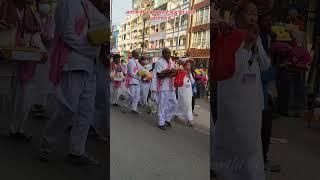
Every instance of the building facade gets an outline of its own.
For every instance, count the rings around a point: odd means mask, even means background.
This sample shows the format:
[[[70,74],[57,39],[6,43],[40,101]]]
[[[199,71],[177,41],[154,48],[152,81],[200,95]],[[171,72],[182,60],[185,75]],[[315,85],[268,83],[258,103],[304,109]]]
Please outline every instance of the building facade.
[[[119,28],[121,28],[117,25],[113,25],[115,26],[112,26],[112,31],[111,46],[111,52],[114,53],[119,53],[118,49],[119,45],[118,40],[119,40],[118,35],[119,37]]]
[[[208,67],[209,66],[210,52],[210,0],[192,0],[191,4],[190,9],[194,11],[190,19],[189,38],[190,36],[189,41],[188,56],[189,56],[195,59],[198,64],[202,64],[203,66]]]
[[[118,44],[117,48],[121,55],[125,55],[129,52],[135,49],[141,51],[145,56],[154,57],[160,57],[162,48],[167,47],[171,49],[173,56],[181,57],[187,55],[198,59],[207,61],[209,59],[210,39],[210,9],[210,0],[132,0],[132,10],[144,10],[150,13],[132,13],[127,15],[127,19],[119,26]],[[158,14],[154,13],[159,11],[163,13]],[[180,12],[178,11],[185,13],[170,13],[173,12]],[[190,13],[191,9],[195,10],[191,13]]]

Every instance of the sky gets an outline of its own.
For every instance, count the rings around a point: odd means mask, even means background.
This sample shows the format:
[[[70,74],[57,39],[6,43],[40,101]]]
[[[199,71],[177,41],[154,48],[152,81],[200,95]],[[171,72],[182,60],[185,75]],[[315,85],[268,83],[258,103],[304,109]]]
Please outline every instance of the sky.
[[[121,23],[124,20],[126,16],[125,12],[129,10],[131,10],[132,6],[132,0],[112,0],[112,23],[113,25],[117,25]]]

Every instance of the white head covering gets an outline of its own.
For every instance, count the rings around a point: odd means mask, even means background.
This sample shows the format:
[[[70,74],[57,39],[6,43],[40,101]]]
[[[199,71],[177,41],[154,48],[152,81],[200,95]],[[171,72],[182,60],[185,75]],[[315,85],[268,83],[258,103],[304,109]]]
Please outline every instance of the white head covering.
[[[183,58],[179,58],[178,62],[182,65],[187,64],[185,63],[190,62],[192,64],[195,62],[191,59],[186,57],[181,57]]]

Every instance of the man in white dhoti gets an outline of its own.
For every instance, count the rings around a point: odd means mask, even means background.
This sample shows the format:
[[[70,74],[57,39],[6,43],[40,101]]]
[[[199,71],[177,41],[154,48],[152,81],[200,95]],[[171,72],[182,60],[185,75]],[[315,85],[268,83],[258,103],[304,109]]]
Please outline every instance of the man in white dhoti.
[[[177,102],[175,88],[173,83],[173,78],[176,74],[176,70],[174,69],[175,65],[172,60],[171,57],[171,53],[170,49],[166,48],[165,47],[162,51],[162,58],[156,61],[155,65],[156,79],[157,92],[158,110],[158,116],[159,120],[158,123],[158,127],[162,130],[166,130],[166,126],[171,126],[171,120],[174,114],[174,112],[175,106]]]
[[[237,52],[235,56],[235,71],[233,77],[224,81],[218,82],[217,93],[217,119],[213,133],[213,167],[218,177],[227,180],[265,180],[263,157],[262,153],[261,132],[261,121],[263,106],[263,99],[262,86],[260,76],[260,72],[269,68],[270,64],[262,45],[261,39],[258,38],[257,13],[257,9],[255,3],[249,3],[242,7],[237,15],[237,23],[239,28],[248,29],[246,38]]]
[[[139,62],[138,61],[139,56],[139,52],[135,50],[133,50],[132,53],[132,58],[128,61],[127,68],[127,86],[129,94],[128,105],[132,112],[140,114],[140,113],[137,108],[138,103],[140,98],[140,86],[141,76],[140,76],[137,74],[139,70],[142,70],[143,68]]]
[[[68,159],[71,163],[85,165],[99,165],[98,161],[88,155],[86,151],[86,142],[89,129],[93,122],[95,107],[96,85],[96,61],[100,51],[100,46],[95,46],[90,43],[87,38],[87,32],[90,24],[91,24],[88,11],[90,1],[84,0],[69,0],[67,1],[58,1],[55,16],[55,39],[53,45],[53,50],[51,56],[50,75],[50,79],[56,87],[56,91],[57,107],[53,117],[46,124],[41,141],[41,160],[45,161],[49,161],[49,155],[52,150],[52,146],[56,143],[58,137],[64,134],[65,129],[71,124],[72,125],[69,142],[69,152]],[[92,1],[95,6],[99,8],[104,7],[101,0]]]

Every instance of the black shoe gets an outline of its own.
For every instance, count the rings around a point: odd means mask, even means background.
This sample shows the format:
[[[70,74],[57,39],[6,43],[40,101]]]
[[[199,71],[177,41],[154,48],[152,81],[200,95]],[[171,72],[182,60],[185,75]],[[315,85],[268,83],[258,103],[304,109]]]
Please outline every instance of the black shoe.
[[[10,132],[8,137],[12,139],[18,139],[18,133],[14,133]]]
[[[141,114],[141,112],[137,110],[132,110],[131,112],[135,114]]]
[[[65,134],[70,135],[72,128],[72,126],[68,126],[65,131]]]
[[[281,166],[272,162],[273,161],[266,161],[264,165],[264,169],[265,171],[276,172],[281,172]]]
[[[210,177],[213,178],[217,178],[217,176],[214,170],[210,170]]]
[[[114,103],[116,104],[112,104],[112,106],[118,106],[118,104]]]
[[[90,127],[88,134],[88,136],[93,137],[99,136],[98,135],[96,131],[93,127]]]
[[[45,119],[49,119],[49,117],[48,113],[44,112],[36,112],[38,113],[34,113],[33,117],[34,115],[34,118],[38,119],[42,119],[40,120]]]
[[[108,138],[106,137],[101,136],[97,135],[96,138],[96,140],[100,142],[107,143],[108,142]]]
[[[194,124],[193,123],[189,121],[187,124],[189,127],[194,127]]]
[[[69,162],[72,164],[76,165],[85,166],[100,166],[100,165],[99,161],[98,161],[91,157],[87,155],[82,155],[78,156],[78,155],[69,154],[67,160]]]
[[[163,126],[157,126],[162,130],[166,130],[166,129],[165,125],[161,125]]]
[[[9,137],[16,140],[21,140],[29,142],[32,140],[32,136],[30,135],[25,134],[27,133],[11,133],[10,132]]]
[[[171,127],[171,123],[166,121],[165,120],[165,125],[169,127]]]
[[[41,151],[40,153],[40,157],[39,157],[41,162],[48,162],[49,160],[49,153],[45,151]]]

